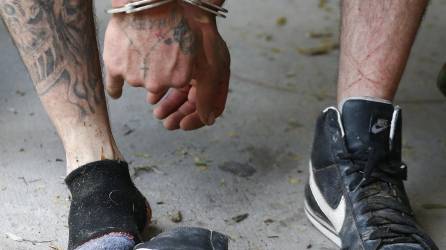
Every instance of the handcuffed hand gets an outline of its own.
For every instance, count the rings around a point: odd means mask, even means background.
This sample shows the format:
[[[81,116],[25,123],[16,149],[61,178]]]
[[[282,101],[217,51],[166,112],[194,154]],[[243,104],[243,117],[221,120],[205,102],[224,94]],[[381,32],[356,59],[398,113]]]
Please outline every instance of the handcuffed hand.
[[[118,98],[122,95],[122,90],[125,80],[130,86],[146,88],[147,94],[147,101],[152,104],[159,104],[154,110],[155,117],[164,121],[164,126],[168,129],[177,129],[190,130],[199,128],[205,125],[212,125],[217,117],[221,115],[225,107],[228,90],[230,71],[230,57],[228,49],[217,28],[215,17],[191,5],[174,2],[157,8],[131,14],[114,14],[109,23],[106,31],[103,57],[106,70],[106,90],[111,97]],[[129,0],[114,0],[113,7],[119,7],[125,4]]]

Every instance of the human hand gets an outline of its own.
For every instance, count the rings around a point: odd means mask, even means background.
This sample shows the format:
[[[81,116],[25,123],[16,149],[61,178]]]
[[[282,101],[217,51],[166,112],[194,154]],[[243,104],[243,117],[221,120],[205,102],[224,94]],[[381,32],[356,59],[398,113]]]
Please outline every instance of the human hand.
[[[160,119],[164,119],[164,126],[169,129],[177,129],[192,130],[207,125],[212,125],[217,117],[223,112],[225,105],[228,91],[230,58],[227,46],[218,32],[214,17],[192,6],[173,3],[152,10],[131,14],[114,15],[110,21],[106,33],[104,49],[104,60],[107,72],[106,89],[110,96],[117,98],[121,97],[124,80],[130,85],[136,87],[144,87],[147,91],[147,101],[153,104],[160,103],[154,111],[154,115]],[[122,6],[126,0],[115,0],[115,6]]]

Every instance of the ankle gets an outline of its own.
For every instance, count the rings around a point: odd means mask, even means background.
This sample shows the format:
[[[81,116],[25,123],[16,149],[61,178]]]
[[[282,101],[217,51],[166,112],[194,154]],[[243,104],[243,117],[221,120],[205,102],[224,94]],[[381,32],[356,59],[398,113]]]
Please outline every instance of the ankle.
[[[67,169],[67,174],[80,167],[89,163],[98,161],[103,160],[124,160],[124,159],[117,146],[113,139],[109,139],[105,140],[97,140],[94,142],[89,142],[86,144],[76,143],[78,144],[70,144],[65,146],[66,153]]]
[[[338,110],[342,111],[343,104],[348,101],[351,100],[364,100],[376,102],[389,104],[393,104],[393,99],[387,99],[378,97],[370,96],[347,96],[349,97],[341,98],[339,99],[337,103],[338,103]]]

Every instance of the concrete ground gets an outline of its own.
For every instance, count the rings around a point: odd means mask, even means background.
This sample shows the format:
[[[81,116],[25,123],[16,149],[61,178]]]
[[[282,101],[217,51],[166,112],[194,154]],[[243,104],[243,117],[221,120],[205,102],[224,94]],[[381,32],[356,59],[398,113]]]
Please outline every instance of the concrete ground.
[[[134,181],[152,203],[155,223],[152,232],[185,225],[208,226],[231,236],[231,249],[248,250],[336,249],[334,245],[314,229],[303,215],[303,190],[307,172],[307,160],[315,119],[321,109],[335,103],[335,85],[338,51],[318,56],[305,56],[298,49],[315,47],[324,41],[307,37],[308,32],[329,31],[338,36],[339,1],[327,1],[327,6],[318,6],[318,1],[283,0],[229,1],[230,17],[220,22],[221,30],[230,46],[233,58],[231,88],[227,111],[215,126],[190,133],[166,131],[151,115],[152,107],[145,105],[143,93],[135,89],[127,89],[123,99],[110,102],[110,113],[114,132],[121,149],[136,172]],[[4,27],[0,27],[0,249],[65,249],[67,238],[68,193],[63,181],[65,172],[62,146],[36,96],[29,78]],[[443,188],[446,178],[445,160],[446,146],[445,114],[446,100],[435,87],[436,76],[446,57],[445,43],[446,39],[446,0],[432,0],[421,29],[397,98],[404,111],[404,158],[409,166],[408,192],[418,219],[442,249],[446,249],[446,193]],[[105,1],[96,1],[101,40],[107,20]],[[173,223],[171,219],[180,210],[184,219],[179,223]],[[246,220],[235,223],[233,217],[247,214]]]

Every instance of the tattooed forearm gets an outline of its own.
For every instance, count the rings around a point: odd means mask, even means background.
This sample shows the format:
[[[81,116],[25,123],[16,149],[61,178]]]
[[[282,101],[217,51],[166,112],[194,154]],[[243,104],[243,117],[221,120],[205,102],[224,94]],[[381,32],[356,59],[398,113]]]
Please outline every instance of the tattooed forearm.
[[[10,33],[30,74],[39,95],[45,95],[52,91],[58,86],[63,86],[66,100],[77,107],[81,115],[85,115],[95,112],[95,108],[103,95],[95,27],[91,0],[1,0],[0,5],[0,14]]]

